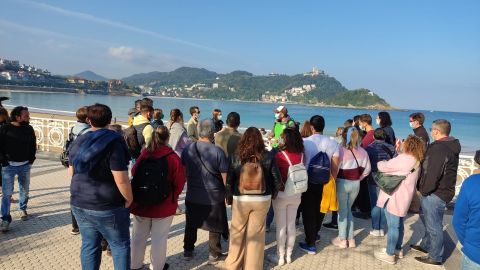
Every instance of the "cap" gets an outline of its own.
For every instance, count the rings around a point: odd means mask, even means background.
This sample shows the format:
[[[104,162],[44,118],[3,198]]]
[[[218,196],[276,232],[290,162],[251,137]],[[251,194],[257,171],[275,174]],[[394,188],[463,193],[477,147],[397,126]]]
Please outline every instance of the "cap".
[[[275,112],[282,112],[287,113],[287,110],[285,106],[281,105],[282,106],[278,106],[274,111]]]

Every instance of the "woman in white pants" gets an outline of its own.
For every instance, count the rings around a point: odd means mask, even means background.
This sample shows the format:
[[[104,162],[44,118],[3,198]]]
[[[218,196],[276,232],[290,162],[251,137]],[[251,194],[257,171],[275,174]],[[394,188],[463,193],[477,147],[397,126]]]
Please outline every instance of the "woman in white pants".
[[[185,174],[185,170],[180,159],[170,147],[166,146],[169,138],[169,133],[167,128],[163,126],[159,126],[152,134],[152,138],[145,149],[143,149],[132,170],[135,179],[135,171],[139,170],[137,177],[142,173],[139,167],[145,164],[146,160],[152,158],[158,161],[159,167],[166,162],[167,172],[168,172],[165,180],[170,182],[171,189],[169,194],[164,200],[157,204],[151,205],[142,205],[141,198],[135,198],[134,192],[134,201],[131,207],[131,212],[133,215],[133,227],[131,241],[131,269],[142,269],[144,265],[144,257],[148,238],[151,237],[151,269],[156,270],[168,269],[169,265],[166,262],[167,242],[169,230],[178,205],[178,197],[184,187],[186,179]],[[160,175],[158,179],[163,179]]]
[[[279,151],[276,155],[276,161],[279,168],[283,185],[279,190],[277,198],[272,201],[275,217],[277,245],[277,254],[268,256],[269,260],[280,266],[286,263],[291,263],[291,257],[295,243],[296,235],[296,229],[295,222],[298,208],[301,201],[301,193],[292,195],[288,195],[284,193],[285,184],[287,180],[289,166],[301,163],[303,163],[303,155],[304,147],[302,138],[299,132],[293,128],[288,128],[283,131],[280,137]]]

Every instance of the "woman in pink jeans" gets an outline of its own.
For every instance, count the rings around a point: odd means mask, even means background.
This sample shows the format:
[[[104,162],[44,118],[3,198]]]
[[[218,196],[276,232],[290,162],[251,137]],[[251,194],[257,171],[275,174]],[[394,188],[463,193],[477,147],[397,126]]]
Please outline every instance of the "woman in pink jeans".
[[[390,195],[381,190],[377,202],[377,207],[385,208],[385,214],[388,228],[387,239],[387,248],[382,248],[375,251],[374,254],[377,259],[392,264],[396,264],[396,258],[403,258],[402,244],[404,233],[404,218],[407,213],[414,194],[417,180],[419,176],[419,167],[420,163],[423,159],[425,151],[425,144],[420,138],[410,134],[403,144],[403,152],[396,157],[388,161],[381,161],[377,163],[378,171],[392,175],[406,175],[406,177],[399,185],[394,192]]]

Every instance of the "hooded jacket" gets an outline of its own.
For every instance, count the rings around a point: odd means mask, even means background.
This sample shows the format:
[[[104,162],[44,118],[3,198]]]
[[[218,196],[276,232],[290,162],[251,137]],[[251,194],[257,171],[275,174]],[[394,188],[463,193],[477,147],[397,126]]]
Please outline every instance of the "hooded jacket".
[[[151,123],[147,118],[140,114],[139,114],[134,118],[133,122],[133,125],[137,131],[137,135],[139,142],[142,147],[146,145],[147,145],[151,138],[153,130]]]
[[[461,148],[459,141],[453,137],[446,137],[430,144],[426,152],[425,159],[422,165],[422,172],[417,187],[422,196],[427,196],[434,194],[447,203],[451,201],[455,194],[455,186],[457,178],[457,172],[459,161],[459,155]]]
[[[174,215],[178,205],[178,198],[184,187],[186,180],[185,169],[180,159],[176,154],[170,154],[174,151],[167,146],[159,146],[152,154],[144,148],[132,169],[132,175],[134,175],[137,168],[140,163],[151,156],[159,159],[167,155],[166,159],[168,164],[168,180],[172,183],[173,187],[171,197],[166,198],[164,201],[157,205],[145,206],[138,205],[134,202],[130,208],[131,209],[131,213],[137,216],[152,218],[162,218]]]

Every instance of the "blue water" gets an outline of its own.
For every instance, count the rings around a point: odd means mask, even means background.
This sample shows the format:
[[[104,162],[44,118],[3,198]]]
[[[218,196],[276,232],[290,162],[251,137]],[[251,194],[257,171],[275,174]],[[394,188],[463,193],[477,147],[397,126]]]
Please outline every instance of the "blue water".
[[[195,105],[200,107],[201,113],[201,119],[211,117],[211,113],[214,108],[222,109],[224,121],[229,111],[237,111],[241,116],[241,127],[253,126],[271,129],[274,121],[274,115],[273,111],[279,104],[255,102],[223,101],[165,98],[154,98],[154,107],[163,109],[167,119],[171,108],[178,108],[185,114],[186,122],[189,118],[189,107]],[[25,106],[55,110],[74,111],[80,106],[89,105],[97,102],[107,104],[112,108],[113,114],[118,120],[127,120],[127,110],[133,107],[134,100],[138,97],[89,95],[50,93],[28,93],[0,91],[1,95],[9,96],[11,100],[4,102],[4,104]],[[449,120],[452,124],[452,136],[457,137],[462,145],[462,153],[471,154],[480,147],[480,113],[439,112],[435,111],[421,111],[426,115],[425,128],[429,128],[433,120],[442,118]],[[287,107],[291,116],[297,121],[302,122],[317,114],[322,115],[326,120],[326,128],[325,133],[330,135],[335,133],[336,128],[343,125],[344,121],[358,114],[369,113],[374,120],[378,111],[372,110],[329,108],[289,104]],[[409,123],[409,115],[415,111],[407,110],[390,112],[397,137],[403,138],[412,133]]]

